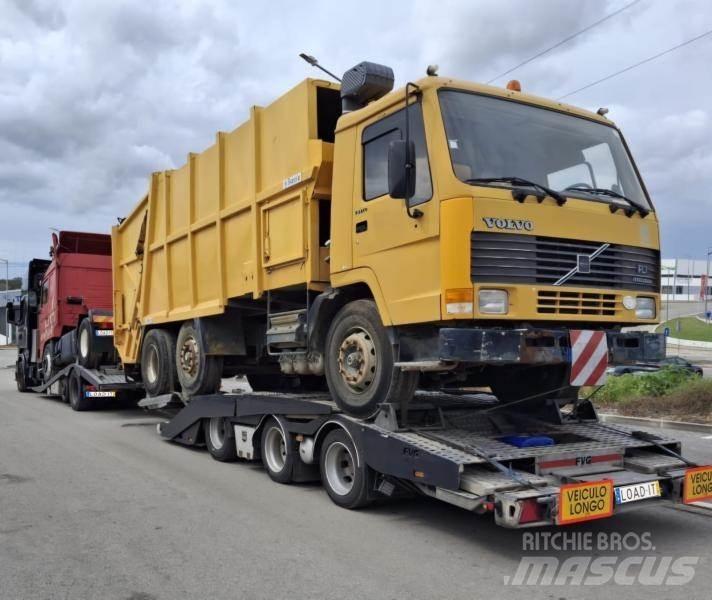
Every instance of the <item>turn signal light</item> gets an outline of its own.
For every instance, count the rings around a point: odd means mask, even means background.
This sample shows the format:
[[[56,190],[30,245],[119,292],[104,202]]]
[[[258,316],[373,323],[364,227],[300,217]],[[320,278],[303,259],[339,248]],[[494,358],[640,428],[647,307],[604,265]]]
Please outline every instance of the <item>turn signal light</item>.
[[[472,288],[457,288],[453,289],[447,289],[445,292],[445,301],[447,314],[471,314],[473,310],[473,299],[474,297]]]

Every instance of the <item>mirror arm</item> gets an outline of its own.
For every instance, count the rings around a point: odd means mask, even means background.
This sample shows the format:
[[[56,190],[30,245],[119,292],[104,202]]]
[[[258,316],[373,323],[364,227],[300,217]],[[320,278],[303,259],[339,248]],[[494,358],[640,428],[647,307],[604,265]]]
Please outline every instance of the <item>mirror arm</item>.
[[[420,93],[420,87],[411,82],[408,82],[405,87],[405,132],[406,152],[408,153],[406,166],[407,174],[406,180],[409,180],[413,167],[414,157],[410,156],[409,148],[410,144],[409,108],[410,104],[409,102],[410,88],[414,88],[416,95]],[[411,209],[409,202],[411,198],[407,197],[405,199],[406,210],[408,217],[415,219],[422,217],[424,213],[417,208]]]

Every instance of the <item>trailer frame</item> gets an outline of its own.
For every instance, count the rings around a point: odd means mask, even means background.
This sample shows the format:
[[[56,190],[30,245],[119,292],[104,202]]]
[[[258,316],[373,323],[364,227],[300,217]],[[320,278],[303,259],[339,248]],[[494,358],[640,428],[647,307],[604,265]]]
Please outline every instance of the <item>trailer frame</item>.
[[[537,401],[533,413],[520,405],[513,411],[487,395],[467,396],[420,392],[404,414],[399,406],[383,404],[374,420],[363,421],[340,412],[328,394],[249,393],[233,394],[222,393],[196,397],[169,420],[157,426],[162,438],[187,446],[206,446],[206,430],[211,419],[225,419],[238,460],[260,461],[260,440],[263,426],[271,417],[278,420],[296,457],[292,481],[319,480],[317,468],[326,434],[338,428],[347,433],[356,451],[356,466],[368,472],[367,500],[419,493],[477,513],[493,513],[496,523],[509,529],[560,524],[559,509],[562,485],[610,480],[614,489],[657,481],[661,496],[614,506],[616,513],[661,502],[682,503],[682,487],[686,469],[692,463],[680,455],[681,443],[674,438],[601,423],[590,401],[581,402],[569,413],[560,412],[556,401]],[[522,448],[503,442],[501,437],[516,433],[547,435],[556,440],[555,445]],[[160,400],[147,398],[143,405],[156,407]],[[540,410],[542,403],[550,408],[549,414]]]

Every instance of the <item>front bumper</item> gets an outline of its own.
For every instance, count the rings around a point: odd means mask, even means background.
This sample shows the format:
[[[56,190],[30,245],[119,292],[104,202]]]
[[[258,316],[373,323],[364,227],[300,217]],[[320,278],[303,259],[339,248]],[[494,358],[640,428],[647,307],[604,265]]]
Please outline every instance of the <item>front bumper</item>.
[[[440,361],[466,363],[477,365],[534,364],[558,364],[571,362],[571,352],[568,329],[517,329],[475,328],[440,328],[438,336],[438,353]],[[635,332],[608,332],[609,364],[624,364],[643,361],[656,362],[665,357],[665,337],[661,334],[633,331]]]

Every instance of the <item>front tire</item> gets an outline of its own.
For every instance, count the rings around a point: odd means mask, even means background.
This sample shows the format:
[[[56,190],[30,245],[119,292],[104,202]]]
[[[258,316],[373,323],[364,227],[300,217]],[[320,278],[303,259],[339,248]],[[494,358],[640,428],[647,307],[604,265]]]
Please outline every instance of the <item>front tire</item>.
[[[16,363],[15,374],[16,383],[18,391],[22,393],[28,392],[30,387],[26,372],[26,364],[24,356],[20,355]]]
[[[379,405],[386,402],[400,404],[410,401],[416,391],[419,376],[418,372],[404,372],[394,366],[395,359],[393,348],[374,302],[370,300],[357,300],[346,305],[336,314],[327,334],[326,344],[325,371],[328,387],[338,406],[347,414],[362,418],[372,417],[377,411]]]
[[[368,495],[369,487],[369,471],[367,466],[362,462],[358,465],[358,456],[355,446],[350,437],[343,429],[339,428],[330,432],[326,437],[322,445],[320,455],[320,469],[322,483],[332,501],[343,508],[354,509],[363,507],[370,503]]]
[[[178,335],[175,354],[175,362],[179,381],[184,393],[190,396],[215,393],[220,389],[223,364],[223,356],[206,355],[202,339],[192,321],[187,321],[182,325]]]
[[[237,452],[232,424],[226,417],[212,417],[204,420],[204,433],[206,446],[212,458],[221,462],[234,462],[237,458]]]

